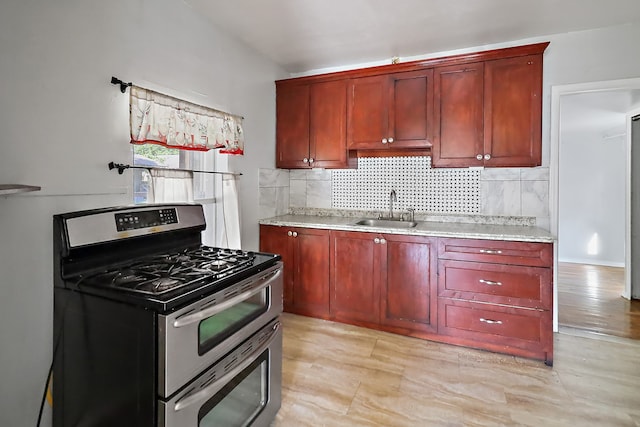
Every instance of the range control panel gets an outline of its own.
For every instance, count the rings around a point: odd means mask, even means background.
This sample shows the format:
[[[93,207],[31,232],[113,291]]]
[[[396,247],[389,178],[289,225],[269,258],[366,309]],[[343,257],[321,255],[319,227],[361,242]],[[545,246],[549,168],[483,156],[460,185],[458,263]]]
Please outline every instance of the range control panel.
[[[162,209],[123,213],[116,213],[115,215],[116,227],[118,232],[138,229],[171,224],[178,224],[178,219],[175,207],[166,209]]]

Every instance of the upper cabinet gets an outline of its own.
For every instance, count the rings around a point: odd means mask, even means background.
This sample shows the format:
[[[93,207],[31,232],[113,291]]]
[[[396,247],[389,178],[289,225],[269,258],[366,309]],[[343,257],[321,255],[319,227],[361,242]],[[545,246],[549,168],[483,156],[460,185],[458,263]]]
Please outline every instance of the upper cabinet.
[[[426,69],[422,71],[397,73],[350,79],[348,90],[348,109],[347,148],[351,150],[376,150],[409,148],[413,149],[430,148],[433,130],[433,69]]]
[[[537,166],[541,165],[542,71],[542,54],[538,54],[490,61],[485,62],[484,125],[484,154],[485,166],[499,166],[512,167]]]
[[[541,104],[542,82],[542,54],[537,54],[489,61],[436,68],[434,77],[436,137],[433,150],[432,163],[433,167],[462,167],[475,166],[498,167],[518,167],[539,166],[541,162]]]
[[[306,168],[313,167],[336,168],[353,167],[356,156],[431,155],[433,167],[527,167],[541,165],[542,76],[543,54],[548,42],[529,45],[321,75],[277,81],[277,168]]]
[[[305,84],[278,84],[276,95],[276,166],[280,168],[341,168],[354,166],[346,148],[346,101],[347,79]]]
[[[434,74],[435,96],[435,138],[432,156],[432,165],[446,167],[465,167],[473,165],[483,165],[484,145],[483,126],[484,128],[483,103],[484,79],[484,62],[443,67],[437,67]]]
[[[282,85],[277,87],[276,98],[276,168],[289,168],[308,167],[309,150],[310,108],[310,84],[300,85]]]

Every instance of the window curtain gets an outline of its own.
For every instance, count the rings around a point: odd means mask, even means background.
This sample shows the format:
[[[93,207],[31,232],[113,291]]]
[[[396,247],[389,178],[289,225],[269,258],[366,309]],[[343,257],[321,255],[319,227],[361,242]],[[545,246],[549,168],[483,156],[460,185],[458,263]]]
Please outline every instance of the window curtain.
[[[193,172],[189,171],[154,169],[150,169],[151,180],[151,184],[148,197],[149,203],[160,203],[193,202]]]
[[[222,180],[222,192],[223,214],[224,226],[222,227],[221,246],[233,249],[241,249],[240,226],[238,198],[236,180],[235,176],[225,175]]]
[[[130,123],[131,143],[136,144],[154,143],[171,148],[205,151],[212,149],[219,149],[221,153],[242,155],[244,151],[244,139],[242,125],[242,117],[184,101],[170,96],[135,86],[130,86]]]

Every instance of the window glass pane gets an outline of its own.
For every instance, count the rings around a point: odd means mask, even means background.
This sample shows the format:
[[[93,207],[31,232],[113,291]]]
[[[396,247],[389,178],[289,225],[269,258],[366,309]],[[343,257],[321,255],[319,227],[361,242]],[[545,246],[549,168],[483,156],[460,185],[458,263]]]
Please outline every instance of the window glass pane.
[[[216,426],[235,427],[241,427],[248,426],[263,409],[268,399],[268,362],[266,357],[261,357],[235,378],[212,399],[203,406],[200,415],[199,427],[212,427]]]
[[[156,144],[146,144],[142,145],[133,145],[133,166],[139,166],[158,167],[179,168],[180,150],[167,148]],[[132,169],[134,184],[133,182],[134,204],[148,203],[148,192],[151,184],[149,172],[143,169]]]
[[[208,171],[216,171],[219,163],[222,168],[226,168],[226,160],[215,150],[205,151],[198,151],[171,149],[155,144],[145,144],[141,145],[133,145],[133,166],[162,167]],[[220,175],[201,173],[194,173],[194,186],[193,190],[194,202],[203,204],[207,227],[203,234],[203,245],[216,246],[216,235],[220,232],[216,230],[216,215],[218,211],[215,206],[216,198],[216,185],[220,185],[221,179]],[[149,203],[149,191],[151,184],[151,178],[149,172],[143,169],[131,169],[133,177],[133,203],[138,204]]]
[[[267,288],[246,300],[234,305],[223,311],[200,322],[199,327],[199,354],[203,354],[237,331],[257,317],[268,310],[267,297],[269,290]]]

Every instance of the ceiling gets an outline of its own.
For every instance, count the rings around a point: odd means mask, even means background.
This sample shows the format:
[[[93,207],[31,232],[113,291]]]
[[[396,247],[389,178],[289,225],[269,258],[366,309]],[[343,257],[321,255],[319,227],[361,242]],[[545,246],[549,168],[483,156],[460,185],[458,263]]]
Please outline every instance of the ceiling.
[[[474,47],[560,33],[611,26],[640,21],[640,0],[267,0],[235,0],[231,1],[183,0],[215,25],[275,62],[290,73],[302,73],[306,71],[371,62],[390,61],[394,57],[404,58],[457,49]]]

